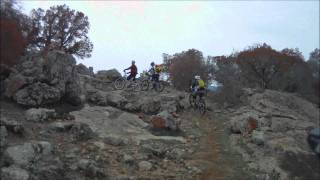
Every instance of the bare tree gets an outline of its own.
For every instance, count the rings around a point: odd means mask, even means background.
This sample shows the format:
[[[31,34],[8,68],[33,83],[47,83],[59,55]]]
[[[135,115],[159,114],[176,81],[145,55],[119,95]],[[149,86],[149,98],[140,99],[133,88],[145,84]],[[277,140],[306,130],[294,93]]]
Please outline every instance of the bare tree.
[[[320,60],[320,49],[316,48],[315,50],[310,53],[310,56],[308,61],[307,62],[312,71],[314,77],[319,80],[319,76]]]
[[[255,83],[256,85],[266,89],[275,88],[271,86],[272,82],[278,77],[284,74],[289,71],[290,67],[295,64],[304,61],[300,57],[293,55],[287,55],[293,51],[289,50],[285,50],[284,52],[279,52],[273,49],[269,45],[265,44],[249,47],[248,49],[241,52],[237,55],[237,63],[240,67],[242,76],[250,82]]]
[[[69,54],[73,54],[81,58],[90,57],[93,48],[93,44],[90,41],[87,35],[89,30],[89,24],[88,17],[84,13],[70,9],[67,5],[59,5],[58,6],[54,6],[49,9],[45,11],[41,8],[32,10],[32,24],[34,31],[35,35],[31,42],[31,47],[39,49],[44,49],[53,48],[62,50]]]
[[[5,0],[0,3],[1,12],[0,18],[1,50],[0,48],[1,54],[0,52],[1,58],[1,67],[0,71],[1,74],[9,69],[14,65],[15,65],[19,57],[24,53],[27,43],[27,37],[25,31],[27,28],[27,24],[28,20],[27,16],[22,13],[19,8],[19,4],[13,0]]]
[[[196,75],[200,75],[205,81],[207,78],[207,74],[204,59],[201,51],[199,51],[195,49],[190,49],[190,50],[175,54],[164,63],[169,67],[170,77],[175,87],[181,90],[187,90],[190,86],[190,85],[192,78]]]

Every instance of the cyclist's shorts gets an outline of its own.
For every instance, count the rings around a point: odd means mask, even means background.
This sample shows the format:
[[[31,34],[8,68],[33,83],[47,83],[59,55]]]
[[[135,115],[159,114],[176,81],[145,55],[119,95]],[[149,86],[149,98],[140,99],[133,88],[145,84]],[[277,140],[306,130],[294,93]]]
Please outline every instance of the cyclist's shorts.
[[[205,90],[201,89],[200,88],[197,92],[197,94],[201,97],[203,97],[205,94]]]

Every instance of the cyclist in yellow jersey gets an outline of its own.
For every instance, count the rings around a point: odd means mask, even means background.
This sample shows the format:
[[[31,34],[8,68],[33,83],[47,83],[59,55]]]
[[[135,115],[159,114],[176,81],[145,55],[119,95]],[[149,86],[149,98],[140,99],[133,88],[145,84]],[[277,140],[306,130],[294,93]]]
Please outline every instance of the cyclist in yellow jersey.
[[[161,69],[159,65],[155,65],[155,63],[153,62],[149,65],[151,65],[151,67],[149,71],[148,71],[151,75],[153,83],[154,81],[153,86],[154,89],[156,87],[156,83],[159,83],[159,80]]]
[[[193,97],[196,98],[198,95],[201,99],[204,96],[205,92],[205,83],[201,78],[199,75],[196,75],[193,80],[192,83],[191,88]]]

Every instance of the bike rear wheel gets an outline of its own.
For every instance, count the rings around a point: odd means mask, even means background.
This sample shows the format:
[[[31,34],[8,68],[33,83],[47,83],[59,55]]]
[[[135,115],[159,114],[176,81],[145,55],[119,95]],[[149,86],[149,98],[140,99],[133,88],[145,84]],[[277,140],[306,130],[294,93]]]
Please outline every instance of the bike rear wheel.
[[[197,106],[198,106],[199,110],[201,114],[205,114],[206,110],[206,105],[204,100],[202,99],[200,99]]]
[[[125,79],[122,77],[119,78],[114,81],[114,88],[117,90],[121,90],[125,88],[126,83],[126,79]]]

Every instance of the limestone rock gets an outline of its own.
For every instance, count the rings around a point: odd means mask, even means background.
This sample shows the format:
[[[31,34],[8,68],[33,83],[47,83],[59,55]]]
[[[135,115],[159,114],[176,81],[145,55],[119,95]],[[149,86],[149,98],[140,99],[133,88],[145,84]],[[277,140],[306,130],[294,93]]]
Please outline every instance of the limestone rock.
[[[146,171],[147,171],[151,170],[152,166],[152,164],[150,162],[146,161],[142,161],[138,163],[139,170]]]
[[[72,55],[64,53],[63,52],[54,50],[55,51],[49,51],[47,55],[45,56],[40,53],[27,54],[20,59],[18,64],[15,66],[15,70],[6,80],[6,90],[5,94],[9,97],[13,97],[17,103],[28,106],[43,106],[43,105],[56,103],[62,99],[75,105],[81,104],[83,100],[83,93],[81,89],[79,76],[76,70],[76,62]]]
[[[54,109],[37,108],[36,108],[31,108],[25,112],[26,118],[26,120],[36,122],[41,122],[45,121],[49,118],[53,118],[57,115],[56,114]]]
[[[161,108],[160,100],[153,98],[145,98],[147,99],[142,99],[141,105],[141,109],[143,113],[148,114],[155,114],[159,112]]]
[[[6,149],[4,153],[4,157],[7,162],[11,164],[14,164],[22,166],[27,166],[35,157],[36,153],[31,143],[25,143],[21,145],[19,145],[11,146]]]
[[[95,77],[102,80],[107,81],[113,81],[122,76],[121,75],[116,69],[109,69],[111,70],[106,70],[98,71],[96,75],[95,73]]]
[[[4,180],[29,180],[29,176],[30,178],[28,171],[25,170],[18,167],[12,166],[8,166],[10,167],[3,167],[1,170],[1,179]]]

